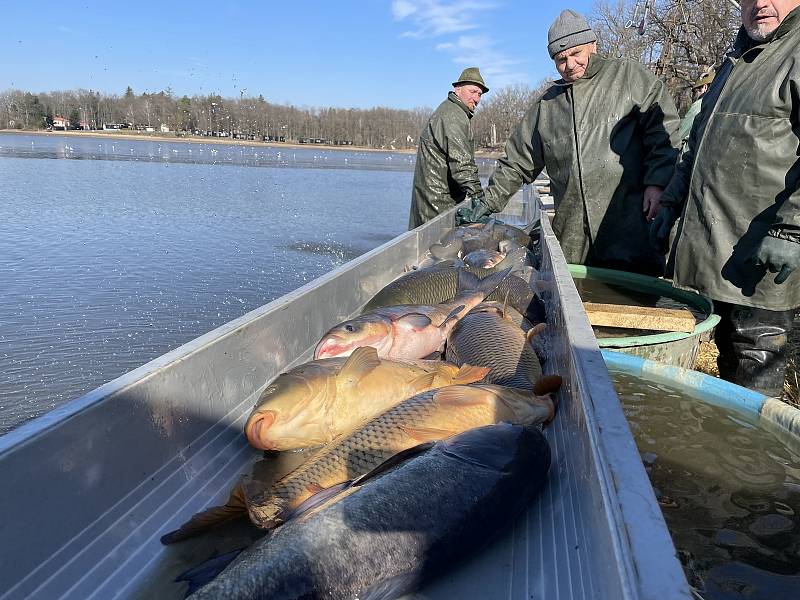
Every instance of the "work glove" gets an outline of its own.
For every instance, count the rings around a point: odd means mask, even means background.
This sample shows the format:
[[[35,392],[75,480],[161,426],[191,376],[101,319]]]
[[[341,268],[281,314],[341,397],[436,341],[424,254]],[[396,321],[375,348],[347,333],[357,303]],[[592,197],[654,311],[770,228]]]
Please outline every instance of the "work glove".
[[[477,223],[484,223],[488,222],[491,211],[481,199],[473,197],[469,199],[469,203],[457,209],[456,214],[456,226]]]
[[[784,283],[793,271],[800,266],[800,237],[793,232],[789,234],[780,230],[771,230],[762,240],[748,260],[757,267],[765,267],[770,273],[777,273],[774,282],[779,285]]]
[[[662,254],[666,253],[668,249],[669,239],[671,231],[680,214],[676,206],[664,205],[650,224],[649,231],[650,244],[653,249]]]

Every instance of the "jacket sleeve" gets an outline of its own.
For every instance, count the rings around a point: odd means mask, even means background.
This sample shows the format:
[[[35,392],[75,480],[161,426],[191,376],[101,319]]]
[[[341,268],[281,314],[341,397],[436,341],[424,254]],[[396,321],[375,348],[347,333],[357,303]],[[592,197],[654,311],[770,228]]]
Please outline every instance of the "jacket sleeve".
[[[776,213],[776,227],[783,229],[791,229],[797,231],[800,227],[800,163],[795,159],[786,176],[787,187],[781,195],[785,195],[785,199]],[[800,80],[795,80],[790,82],[791,93],[786,95],[794,106],[790,106],[791,123],[797,124],[800,119]],[[793,148],[786,148],[784,156],[797,156],[797,146]]]
[[[486,192],[485,203],[492,212],[499,212],[503,210],[511,197],[518,191],[523,183],[529,183],[533,182],[545,166],[541,138],[538,130],[539,116],[541,103],[537,102],[526,114],[505,145],[505,155],[500,159],[490,179]]]
[[[648,186],[652,185],[666,187],[672,177],[680,143],[678,132],[680,121],[675,105],[664,83],[649,72],[644,72],[644,81],[639,81],[642,90],[648,91],[639,104],[639,125],[641,129],[643,145],[645,149],[643,183]],[[632,86],[636,84],[635,78],[631,77]]]
[[[680,212],[688,196],[691,176],[694,164],[696,149],[699,142],[699,132],[704,129],[703,124],[708,117],[708,110],[712,109],[703,101],[699,112],[695,119],[684,149],[674,170],[673,174],[660,199],[661,206],[669,206],[675,208]]]
[[[433,130],[436,142],[442,149],[447,159],[449,174],[468,197],[475,197],[482,198],[484,194],[479,178],[477,166],[474,159],[474,152],[469,142],[469,122],[460,122],[459,118],[445,116],[438,120]],[[463,119],[467,119],[466,114]]]

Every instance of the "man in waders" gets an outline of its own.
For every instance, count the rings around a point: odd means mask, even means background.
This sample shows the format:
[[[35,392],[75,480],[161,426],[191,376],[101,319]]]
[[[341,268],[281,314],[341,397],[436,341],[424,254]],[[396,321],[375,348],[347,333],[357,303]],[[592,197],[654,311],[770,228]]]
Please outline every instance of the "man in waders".
[[[474,158],[474,138],[470,122],[483,94],[489,91],[477,67],[471,67],[464,70],[458,80],[452,84],[454,88],[433,114],[420,135],[413,184],[409,229],[413,229],[460,203],[467,197],[482,198],[483,192]]]
[[[596,36],[582,16],[571,10],[564,10],[550,27],[548,50],[561,76],[528,111],[506,144],[505,153],[492,175],[483,200],[477,199],[458,210],[462,219],[471,223],[491,212],[499,212],[523,183],[531,183],[546,168],[555,205],[554,229],[568,262],[661,275],[664,269],[664,256],[649,245],[648,223],[658,212],[660,195],[673,174],[679,140],[677,134],[679,120],[675,106],[664,84],[637,61],[601,58],[597,53]]]
[[[662,197],[662,209],[650,227],[654,246],[665,246],[676,219],[682,217],[673,251],[675,286],[696,291],[711,297],[722,320],[715,333],[721,377],[773,397],[782,396],[787,359],[788,339],[796,307],[800,306],[800,280],[794,271],[800,264],[800,40],[800,0],[741,0],[742,24],[734,45],[705,96],[685,153]]]

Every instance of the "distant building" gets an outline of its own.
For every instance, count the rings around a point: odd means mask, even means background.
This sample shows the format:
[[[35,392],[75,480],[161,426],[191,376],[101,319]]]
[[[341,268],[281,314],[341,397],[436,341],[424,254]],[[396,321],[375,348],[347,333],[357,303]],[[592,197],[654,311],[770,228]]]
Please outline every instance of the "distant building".
[[[69,128],[70,124],[69,120],[62,116],[57,115],[53,117],[53,126],[52,126],[54,130],[65,130]]]
[[[161,124],[160,128],[160,132],[163,133],[169,133],[170,131],[170,130],[169,126],[165,124]]]

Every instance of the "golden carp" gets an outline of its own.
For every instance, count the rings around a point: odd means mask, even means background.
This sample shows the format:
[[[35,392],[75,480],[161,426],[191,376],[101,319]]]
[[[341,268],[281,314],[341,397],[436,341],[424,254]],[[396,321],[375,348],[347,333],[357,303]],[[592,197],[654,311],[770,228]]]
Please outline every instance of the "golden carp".
[[[343,356],[347,356],[357,348],[367,346],[376,347],[379,357],[397,359],[415,359],[422,358],[442,349],[450,331],[459,320],[497,288],[510,273],[510,268],[481,279],[467,270],[458,270],[458,292],[453,300],[435,305],[414,304],[385,307],[371,311],[339,324],[326,333],[316,347],[314,354],[315,359]]]
[[[316,360],[297,367],[277,377],[262,393],[245,426],[245,433],[252,446],[266,450],[291,450],[326,443],[341,434],[349,431],[400,401],[423,391],[457,383],[464,384],[479,381],[489,369],[466,366],[459,368],[441,361],[396,361],[380,359],[374,348],[364,347],[357,350],[348,358]]]
[[[424,392],[406,400],[379,415],[356,431],[324,447],[308,461],[267,489],[244,491],[250,494],[245,501],[251,520],[261,527],[270,528],[281,523],[285,515],[308,498],[324,489],[366,473],[397,453],[424,442],[440,440],[473,428],[505,421],[525,425],[549,423],[555,415],[555,392],[560,385],[560,378],[552,378],[536,391],[546,391],[546,395],[489,384],[457,385]]]

